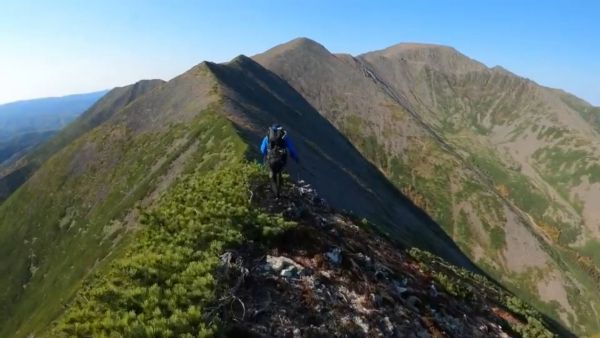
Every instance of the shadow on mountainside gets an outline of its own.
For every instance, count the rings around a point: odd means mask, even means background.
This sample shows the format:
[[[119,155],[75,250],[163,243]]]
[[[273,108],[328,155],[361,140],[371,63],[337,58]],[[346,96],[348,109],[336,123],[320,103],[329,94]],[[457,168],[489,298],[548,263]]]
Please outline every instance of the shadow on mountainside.
[[[453,263],[483,275],[488,276],[464,255],[455,243],[429,215],[416,205],[387,180],[377,167],[364,158],[356,148],[325,118],[284,80],[247,57],[241,55],[228,64],[206,64],[219,81],[224,99],[225,113],[235,124],[240,134],[251,145],[247,158],[260,160],[261,156],[258,147],[267,127],[275,122],[283,125],[288,129],[302,160],[301,164],[290,163],[287,168],[293,178],[309,181],[332,206],[366,218],[395,243],[403,247],[417,247],[431,252]],[[565,336],[573,335],[558,323],[547,319],[551,326]]]
[[[407,247],[414,246],[433,252],[458,265],[474,270],[479,270],[460,250],[450,237],[425,213],[394,187],[375,166],[365,159],[349,141],[299,94],[283,80],[247,57],[241,56],[226,64],[207,64],[222,86],[226,114],[235,123],[241,134],[252,147],[249,157],[259,158],[258,146],[268,126],[277,121],[286,127],[294,141],[302,161],[300,165],[291,164],[288,169],[294,178],[302,178],[311,183],[334,207],[351,211],[370,220],[394,240]]]

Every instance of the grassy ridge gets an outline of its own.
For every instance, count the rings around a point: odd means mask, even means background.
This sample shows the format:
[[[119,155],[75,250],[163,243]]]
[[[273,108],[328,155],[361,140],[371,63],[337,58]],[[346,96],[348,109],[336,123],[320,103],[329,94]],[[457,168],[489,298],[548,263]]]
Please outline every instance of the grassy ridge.
[[[154,188],[173,160],[198,140],[198,147],[188,161],[204,160],[203,165],[207,167],[221,161],[219,153],[224,149],[223,141],[243,153],[244,146],[231,140],[236,134],[228,122],[205,110],[196,120],[186,125],[173,125],[163,132],[133,135],[125,127],[108,124],[96,129],[80,138],[49,159],[31,179],[0,206],[0,271],[3,277],[0,281],[0,337],[20,337],[40,330],[59,314],[77,289],[82,278],[109,253],[118,247],[119,240],[126,230],[119,222],[136,203]],[[215,147],[214,156],[208,156],[209,147]]]

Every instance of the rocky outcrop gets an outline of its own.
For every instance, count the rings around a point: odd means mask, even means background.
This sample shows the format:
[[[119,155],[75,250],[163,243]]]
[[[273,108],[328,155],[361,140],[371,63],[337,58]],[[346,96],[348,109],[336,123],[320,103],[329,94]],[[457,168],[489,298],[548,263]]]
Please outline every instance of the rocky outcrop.
[[[309,186],[302,184],[287,186],[287,193],[278,201],[270,200],[268,191],[259,191],[254,194],[257,203],[271,212],[284,214],[289,219],[295,220],[299,225],[267,248],[259,243],[247,243],[222,255],[219,277],[226,282],[222,290],[221,319],[229,331],[229,336],[284,337],[512,337],[536,330],[538,337],[554,335],[544,325],[550,327],[541,316],[529,317],[510,309],[507,303],[514,297],[483,277],[452,266],[426,253],[417,251],[409,252],[400,249],[382,235],[373,231],[368,222],[332,209]]]

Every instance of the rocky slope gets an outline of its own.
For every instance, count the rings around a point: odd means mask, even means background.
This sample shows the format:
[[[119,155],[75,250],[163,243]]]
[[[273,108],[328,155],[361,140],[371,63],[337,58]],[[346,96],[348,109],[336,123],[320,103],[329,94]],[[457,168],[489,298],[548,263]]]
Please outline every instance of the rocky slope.
[[[449,264],[423,251],[415,250],[409,252],[402,250],[374,231],[367,221],[340,213],[326,204],[309,185],[301,182],[289,185],[281,200],[273,201],[267,189],[254,192],[256,203],[269,212],[279,213],[296,222],[296,226],[282,235],[274,244],[266,248],[249,243],[225,252],[221,257],[219,276],[231,286],[220,300],[225,305],[221,313],[228,336],[327,337],[504,337],[527,335],[539,337],[569,334],[559,330],[541,315],[486,278]]]
[[[589,197],[588,203],[593,203],[599,155],[595,149],[600,140],[593,124],[598,111],[583,102],[561,92],[545,88],[498,67],[490,69],[449,47],[415,44],[403,44],[355,57],[343,54],[332,54],[319,44],[307,39],[296,39],[252,58],[288,82],[355,144],[357,148],[411,199],[430,214],[478,265],[548,313],[581,332],[600,331],[597,311],[600,301],[597,285],[599,260],[593,249],[598,238],[594,233],[598,225],[582,198]]]

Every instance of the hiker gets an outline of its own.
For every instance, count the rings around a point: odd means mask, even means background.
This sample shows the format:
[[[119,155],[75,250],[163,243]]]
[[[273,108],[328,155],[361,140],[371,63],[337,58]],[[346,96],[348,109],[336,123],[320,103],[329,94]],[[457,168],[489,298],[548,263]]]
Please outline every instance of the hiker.
[[[288,153],[298,163],[299,161],[297,154],[292,142],[285,129],[281,125],[275,124],[269,128],[267,135],[263,138],[260,149],[263,156],[263,163],[266,163],[269,167],[270,171],[271,187],[277,198],[279,198],[282,184],[282,172],[287,162]]]

